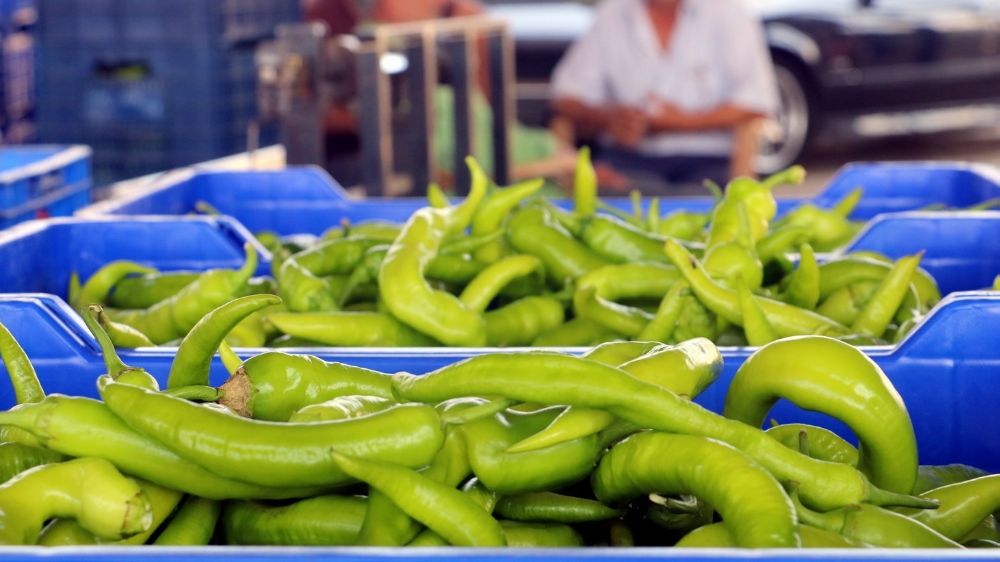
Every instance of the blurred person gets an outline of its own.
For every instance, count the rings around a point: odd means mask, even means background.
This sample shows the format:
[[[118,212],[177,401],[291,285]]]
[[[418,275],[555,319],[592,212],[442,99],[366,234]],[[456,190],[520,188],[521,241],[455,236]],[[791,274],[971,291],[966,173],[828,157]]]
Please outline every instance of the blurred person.
[[[614,188],[626,188],[632,179],[651,176],[669,185],[700,183],[707,178],[723,185],[731,177],[754,174],[754,159],[757,152],[757,123],[777,112],[779,103],[773,68],[760,21],[743,0],[605,0],[596,7],[593,26],[577,40],[557,66],[553,76],[554,109],[564,129],[567,122],[574,136],[598,140],[603,183]]]

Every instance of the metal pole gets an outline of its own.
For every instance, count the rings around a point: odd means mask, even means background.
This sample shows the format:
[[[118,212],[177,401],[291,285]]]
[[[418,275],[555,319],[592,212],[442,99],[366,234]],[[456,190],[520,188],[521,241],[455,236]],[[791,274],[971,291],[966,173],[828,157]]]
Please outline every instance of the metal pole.
[[[454,156],[454,189],[456,194],[463,195],[467,193],[471,182],[470,174],[465,164],[465,158],[473,153],[473,134],[474,122],[472,98],[475,90],[474,80],[475,72],[475,57],[472,52],[474,41],[473,33],[467,30],[462,33],[444,39],[444,49],[450,60],[450,83],[453,93],[455,117],[454,124],[455,151]]]

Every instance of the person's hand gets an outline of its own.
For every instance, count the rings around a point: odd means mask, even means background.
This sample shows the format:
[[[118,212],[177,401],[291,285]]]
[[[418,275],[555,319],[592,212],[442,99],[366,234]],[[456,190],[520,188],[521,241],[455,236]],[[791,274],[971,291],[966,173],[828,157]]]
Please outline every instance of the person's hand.
[[[678,106],[672,103],[660,100],[656,102],[653,112],[649,119],[651,128],[656,131],[685,130],[691,128],[691,114],[685,111]]]
[[[608,131],[616,143],[627,148],[634,148],[645,138],[649,129],[649,121],[645,113],[635,107],[618,106],[611,109],[608,116]]]
[[[598,184],[603,192],[618,194],[628,193],[631,189],[631,180],[626,176],[608,164],[600,163],[594,165],[598,181]]]

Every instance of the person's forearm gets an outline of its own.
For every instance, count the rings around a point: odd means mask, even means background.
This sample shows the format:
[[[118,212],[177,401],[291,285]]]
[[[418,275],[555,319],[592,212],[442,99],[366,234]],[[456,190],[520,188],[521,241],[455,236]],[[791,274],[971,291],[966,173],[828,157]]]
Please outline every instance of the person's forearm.
[[[656,132],[677,131],[691,131],[717,129],[730,129],[764,117],[761,113],[730,104],[725,104],[704,112],[685,112],[672,106],[668,109],[653,114],[650,119],[651,129]]]
[[[553,107],[557,115],[569,120],[573,125],[577,137],[596,137],[605,132],[608,126],[608,112],[605,108],[598,106],[590,106],[577,99],[569,98],[557,98],[553,103]]]

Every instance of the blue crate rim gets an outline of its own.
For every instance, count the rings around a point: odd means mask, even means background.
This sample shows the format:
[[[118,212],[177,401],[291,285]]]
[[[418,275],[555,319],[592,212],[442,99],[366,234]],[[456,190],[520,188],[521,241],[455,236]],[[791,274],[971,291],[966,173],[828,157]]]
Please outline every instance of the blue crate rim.
[[[92,149],[85,145],[57,145],[34,144],[12,147],[4,147],[3,150],[18,151],[29,151],[51,149],[62,149],[56,153],[39,161],[0,173],[0,183],[12,183],[27,178],[46,174],[92,156]]]
[[[30,199],[25,203],[9,209],[0,210],[0,219],[16,216],[27,212],[34,211],[61,201],[67,198],[90,190],[91,184],[89,178],[53,191],[41,197]]]

